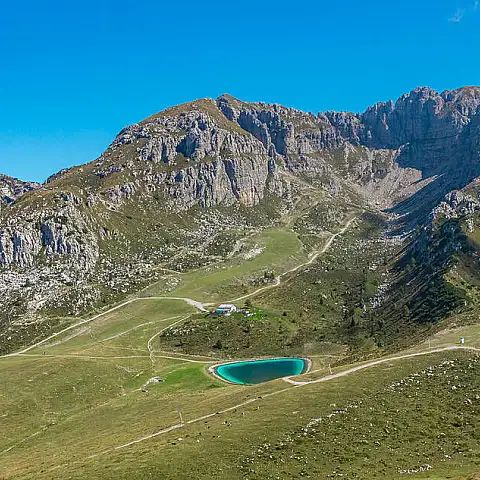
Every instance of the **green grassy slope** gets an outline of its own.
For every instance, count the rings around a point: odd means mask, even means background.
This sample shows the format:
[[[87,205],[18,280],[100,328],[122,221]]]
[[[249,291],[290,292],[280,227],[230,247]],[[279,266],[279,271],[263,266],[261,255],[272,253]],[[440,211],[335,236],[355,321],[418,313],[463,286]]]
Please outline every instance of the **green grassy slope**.
[[[38,398],[35,417],[27,399],[16,398],[15,408],[2,397],[2,412],[7,412],[8,426],[0,454],[0,470],[5,478],[149,478],[153,475],[162,478],[300,478],[328,478],[336,472],[356,478],[403,478],[399,470],[414,469],[427,464],[433,469],[419,478],[447,478],[453,470],[461,478],[478,471],[478,359],[467,352],[450,352],[411,359],[393,361],[328,382],[297,388],[280,380],[256,387],[242,387],[224,384],[206,375],[200,365],[169,361],[158,365],[157,372],[164,375],[165,383],[152,386],[147,394],[138,390],[142,379],[136,376],[145,366],[138,360],[85,361],[77,359],[27,358],[7,360],[1,371],[17,389],[31,388],[23,394],[27,398]],[[118,447],[178,423],[178,406],[189,425],[125,447]],[[25,376],[20,384],[13,373],[20,365]],[[43,377],[43,386],[33,382],[35,375]],[[246,400],[254,403],[237,406]],[[215,414],[232,407],[227,413]],[[197,421],[202,415],[213,415]]]
[[[478,362],[470,351],[437,353],[413,359],[393,360],[330,381],[298,387],[280,380],[253,387],[231,386],[212,377],[206,369],[220,357],[302,353],[311,354],[313,371],[305,379],[317,379],[329,374],[328,364],[351,363],[355,348],[363,356],[381,353],[381,347],[364,336],[370,317],[357,308],[374,294],[386,266],[378,262],[375,271],[364,264],[377,249],[382,220],[368,215],[360,218],[314,263],[283,277],[281,284],[251,299],[260,309],[251,328],[239,317],[211,321],[181,300],[141,299],[57,336],[22,356],[0,358],[0,375],[4,384],[0,397],[0,412],[4,434],[0,440],[0,476],[7,478],[234,478],[297,478],[302,475],[325,479],[336,472],[358,478],[403,478],[399,470],[431,465],[427,478],[446,478],[450,470],[466,478],[478,470],[478,397]],[[284,230],[269,230],[248,240],[249,248],[264,245],[262,253],[240,264],[233,258],[211,270],[171,275],[181,282],[169,292],[170,296],[194,295],[204,302],[232,293],[242,293],[237,286],[273,264],[278,275],[309,258],[300,241],[302,230],[293,234],[288,224]],[[225,345],[215,349],[201,338],[197,345],[210,348],[180,348],[164,340],[166,333],[201,324],[218,333]],[[458,343],[459,336],[465,336],[468,345],[480,348],[478,327],[471,326],[432,338],[432,346]],[[349,368],[349,364],[333,367],[335,373]],[[253,342],[243,343],[249,336],[244,327],[251,329]],[[178,407],[187,423],[179,426]],[[424,343],[412,351],[426,351],[430,346]],[[147,384],[152,377],[161,377],[164,382]],[[149,294],[163,292],[157,284]],[[390,387],[403,381],[404,389]],[[350,356],[345,356],[345,344],[350,347]],[[160,433],[177,424],[171,432]],[[427,374],[433,366],[434,376]]]
[[[359,212],[342,205],[343,223],[354,214],[359,216],[315,261],[291,272],[321,250],[341,227],[337,221],[324,228],[328,206],[313,203],[288,215],[274,227],[257,232],[237,232],[242,245],[236,254],[208,265],[179,272],[164,270],[161,279],[131,298],[135,301],[58,335],[20,356],[0,358],[0,375],[4,386],[0,394],[0,416],[4,434],[0,440],[0,478],[203,478],[248,479],[346,476],[352,478],[404,478],[403,470],[432,469],[414,474],[419,478],[448,478],[452,470],[458,478],[471,478],[480,468],[478,461],[478,360],[476,351],[448,351],[402,360],[386,359],[384,363],[323,382],[298,386],[279,380],[252,387],[229,385],[211,376],[206,368],[224,358],[245,358],[274,355],[308,355],[312,360],[312,371],[300,379],[311,381],[341,372],[358,365],[355,361],[385,354],[389,343],[378,335],[378,315],[371,305],[398,254],[398,245],[389,243],[382,234],[386,219],[376,214]],[[252,298],[254,317],[209,318],[176,297],[190,297],[203,302],[220,302],[248,295],[266,286]],[[430,347],[457,344],[462,335],[469,347],[480,348],[479,326],[471,325],[435,335],[427,344],[418,341],[426,332],[414,328],[401,338],[417,345],[408,352],[428,352]],[[446,281],[460,285],[469,272],[459,264]],[[281,284],[263,283],[265,270],[281,276]],[[396,337],[384,328],[386,338],[398,349]],[[187,425],[179,425],[179,408]],[[162,378],[160,383],[148,383],[152,378]]]

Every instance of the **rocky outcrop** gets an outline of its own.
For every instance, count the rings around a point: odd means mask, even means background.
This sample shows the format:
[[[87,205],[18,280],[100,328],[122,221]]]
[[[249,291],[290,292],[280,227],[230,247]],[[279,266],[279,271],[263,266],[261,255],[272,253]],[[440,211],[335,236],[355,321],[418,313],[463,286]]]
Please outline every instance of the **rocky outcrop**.
[[[171,210],[186,210],[195,205],[205,208],[218,205],[229,206],[237,202],[249,207],[256,205],[263,199],[267,192],[278,192],[282,190],[282,185],[275,162],[264,156],[254,158],[241,156],[236,158],[232,155],[222,159],[215,159],[210,162],[195,164],[169,172],[159,172],[146,175],[144,179],[153,189],[162,191]]]
[[[422,178],[443,177],[428,190],[421,192],[410,206],[417,205],[416,209],[427,213],[449,190],[462,188],[480,174],[479,151],[474,149],[478,143],[479,133],[475,128],[479,121],[480,109],[480,88],[470,87],[453,91],[447,91],[440,94],[429,88],[418,88],[394,102],[380,103],[370,108],[360,117],[367,130],[366,144],[374,148],[401,148],[401,154],[398,159],[398,164],[402,167],[413,168],[422,171]]]
[[[468,87],[453,91],[446,91],[440,94],[427,87],[416,89],[394,101],[380,103],[368,108],[362,115],[345,112],[327,112],[316,116],[277,105],[255,104],[244,103],[225,95],[220,97],[217,101],[219,107],[227,117],[261,140],[267,148],[272,144],[278,154],[306,154],[325,149],[336,149],[347,142],[355,146],[360,145],[375,149],[388,149],[397,150],[411,143],[426,142],[437,152],[443,152],[441,159],[445,158],[471,124],[478,128],[478,116],[480,112],[480,87]],[[421,158],[416,158],[414,168],[431,168],[432,164]]]
[[[402,205],[398,213],[409,213],[415,218],[426,213],[452,189],[462,188],[480,173],[480,87],[471,87],[439,93],[427,87],[416,89],[394,101],[379,103],[369,108],[362,114],[343,112],[328,112],[314,115],[276,105],[243,103],[224,94],[216,102],[226,116],[261,141],[271,156],[280,155],[285,157],[287,167],[294,173],[303,172],[310,176],[324,177],[323,185],[341,184],[334,177],[347,177],[367,199],[373,198],[378,205],[390,206],[419,192],[418,200]],[[374,159],[382,159],[380,168],[376,168]],[[429,189],[422,191],[430,183]]]
[[[395,102],[379,103],[367,109],[360,118],[366,127],[370,138],[366,140],[372,147],[395,148],[410,142],[430,140],[440,142],[445,145],[454,142],[456,138],[480,111],[480,88],[470,87],[453,91],[446,91],[440,94],[427,87],[414,89],[408,94],[402,96]]]
[[[453,191],[445,196],[445,199],[436,206],[431,213],[431,217],[433,221],[440,219],[454,219],[462,217],[471,217],[476,212],[480,211],[480,199],[478,195],[473,195],[473,193],[468,193],[461,191]]]
[[[225,94],[217,99],[218,106],[229,119],[236,122],[241,128],[250,133],[261,142],[272,157],[276,155],[301,154],[316,152],[323,149],[330,149],[338,147],[344,142],[336,128],[329,122],[327,117],[323,115],[316,116],[294,109],[284,107],[276,104],[270,105],[259,103],[249,104],[241,102]]]
[[[139,158],[144,161],[156,163],[175,164],[175,161],[183,157],[195,161],[200,161],[206,157],[215,158],[225,154],[236,155],[263,155],[267,153],[261,143],[251,136],[232,125],[225,125],[225,119],[217,117],[222,113],[217,110],[213,101],[206,100],[198,105],[194,102],[188,106],[192,109],[173,115],[168,111],[140,124],[133,125],[122,130],[110,147],[111,150],[116,150],[122,146],[134,143],[139,145]],[[214,114],[203,111],[205,101]],[[143,146],[139,144],[138,140],[143,140]]]
[[[40,184],[33,182],[25,182],[11,177],[0,175],[0,204],[11,204],[17,199],[24,194],[30,191],[40,188]]]
[[[86,218],[77,207],[67,199],[67,205],[60,209],[49,209],[37,212],[37,217],[27,219],[20,217],[11,219],[0,231],[0,267],[9,267],[14,265],[23,268],[31,267],[39,263],[43,265],[45,261],[54,260],[56,256],[64,256],[71,270],[73,268],[80,277],[87,275],[94,268],[98,254],[98,246],[95,238],[86,222]]]
[[[5,208],[0,226],[0,349],[7,352],[10,344],[9,337],[21,343],[24,330],[30,325],[40,325],[38,315],[40,311],[50,312],[57,311],[62,315],[68,314],[77,314],[86,309],[91,309],[100,299],[100,290],[92,284],[100,256],[100,248],[92,218],[85,212],[82,199],[72,192],[59,192],[54,194],[45,190],[42,197],[45,203],[37,204],[32,208],[23,206],[21,200]],[[8,325],[1,325],[7,317]]]
[[[108,164],[108,158],[128,146],[135,146],[137,167],[145,171],[136,175],[136,183],[119,184],[109,189],[105,195],[108,201],[118,203],[133,196],[135,191],[143,189],[141,183],[147,184],[150,190],[162,191],[170,208],[174,210],[190,208],[195,205],[206,207],[221,205],[229,206],[238,201],[247,206],[257,205],[269,189],[278,192],[281,188],[275,163],[268,155],[267,149],[260,141],[224,117],[213,101],[205,100],[190,104],[180,111],[168,110],[139,124],[133,125],[122,130],[110,147],[97,163],[96,175],[104,177],[123,171],[125,167],[120,164]]]
[[[107,191],[107,195],[108,201],[113,203],[117,203],[117,204],[129,199],[135,195],[137,188],[134,183],[130,182],[122,185],[117,185],[111,188]]]

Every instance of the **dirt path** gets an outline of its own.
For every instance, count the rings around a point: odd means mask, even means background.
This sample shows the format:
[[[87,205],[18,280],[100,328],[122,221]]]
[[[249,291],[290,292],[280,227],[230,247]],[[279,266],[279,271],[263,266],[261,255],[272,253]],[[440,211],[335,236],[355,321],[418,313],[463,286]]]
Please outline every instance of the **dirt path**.
[[[20,355],[29,351],[67,332],[89,323],[99,318],[115,311],[123,307],[138,301],[151,300],[178,300],[183,301],[203,312],[206,312],[204,305],[208,305],[189,298],[177,297],[166,297],[162,296],[160,297],[141,297],[128,300],[106,311],[89,318],[76,323],[60,331],[55,333],[44,339],[17,352],[0,356],[0,358],[6,358]]]
[[[142,355],[120,356],[105,356],[65,354],[31,354],[25,353],[27,354],[16,354],[16,356],[25,358],[26,357],[54,358],[75,359],[92,359],[94,360],[99,359],[103,360],[118,359],[141,359],[139,358],[147,359],[151,359],[151,355]],[[211,363],[213,360],[196,360],[182,357],[181,354],[177,354],[181,356],[165,355],[161,354],[155,354],[154,357],[192,363],[203,364]]]
[[[45,427],[38,431],[37,431],[21,440],[15,444],[11,446],[0,452],[0,456],[10,451],[26,442],[32,438],[33,438],[45,432],[46,428],[47,427]]]
[[[88,319],[83,320],[53,334],[48,337],[25,348],[17,352],[0,356],[0,358],[6,358],[21,355],[67,332],[75,329],[83,325],[90,323],[99,318],[115,311],[123,307],[138,301],[151,300],[174,300],[183,301],[202,312],[207,312],[206,306],[213,305],[210,303],[201,302],[187,297],[177,297],[156,296],[152,297],[140,297],[131,299],[120,304],[104,312],[98,314]],[[279,286],[283,277],[299,270],[300,269],[313,263],[317,258],[328,250],[337,236],[343,234],[357,217],[353,217],[336,233],[332,234],[324,246],[305,262],[276,277],[275,283],[258,289],[253,292],[229,301],[231,303],[237,302],[257,295],[262,292]]]
[[[71,354],[42,354],[27,353],[23,354],[18,354],[15,356],[23,357],[27,357],[54,358],[58,358],[71,359],[75,358],[82,359],[102,359],[106,360],[111,359],[132,359],[143,358],[148,359],[150,355],[133,355],[123,356],[93,355]]]
[[[449,351],[460,350],[480,352],[480,348],[452,345],[444,347],[429,349],[419,352],[380,359],[363,364],[338,373],[326,376],[316,380],[304,382],[294,381],[289,378],[284,378],[291,386],[247,400],[227,408],[220,410],[180,423],[175,424],[153,433],[136,439],[129,442],[103,451],[89,456],[85,459],[93,459],[152,439],[192,424],[197,423],[216,416],[230,412],[256,402],[262,401],[266,398],[281,394],[287,391],[309,385],[328,381],[355,373],[363,369],[369,368],[384,363],[388,363],[393,361],[411,358]],[[32,437],[43,432],[40,431],[35,433],[0,453],[0,455],[9,451]],[[181,360],[189,361],[186,358]],[[59,468],[58,464],[54,469]]]
[[[151,322],[145,322],[136,326],[111,336],[104,339],[96,339],[96,342],[101,343],[102,343],[113,340],[120,337],[139,329],[148,325],[153,325],[154,321],[149,321]],[[165,320],[167,321],[173,319],[178,318],[178,316],[176,317],[171,317]]]
[[[153,325],[156,323],[162,323],[179,318],[180,318],[180,314],[176,316],[170,317],[163,319],[157,322],[153,321],[146,322],[135,326],[124,331],[122,331],[116,334],[111,336],[104,339],[97,339],[95,336],[95,343],[99,343],[102,344],[105,342],[118,338],[148,325]]]
[[[463,350],[476,351],[480,352],[480,348],[451,345],[449,346],[439,348],[435,348],[416,353],[406,354],[394,357],[388,357],[365,363],[349,369],[314,380],[308,381],[302,381],[292,380],[291,377],[285,377],[283,380],[295,386],[304,386],[327,381],[344,376],[374,366],[392,361],[411,358],[451,350]]]
[[[184,321],[191,316],[189,315],[188,315],[162,329],[154,334],[148,341],[147,344],[147,351],[148,349],[150,359],[153,367],[155,366],[155,357],[153,347],[153,341],[159,336],[166,330]],[[190,362],[197,363],[209,363],[207,362],[202,362],[198,360],[189,360]],[[160,356],[157,357],[165,358],[166,357]]]
[[[369,362],[338,373],[326,376],[316,380],[304,382],[294,381],[287,378],[283,379],[292,385],[292,386],[256,397],[237,404],[233,406],[207,414],[185,422],[172,425],[156,432],[139,438],[132,441],[88,457],[90,459],[122,449],[126,448],[181,428],[188,425],[200,422],[218,415],[227,413],[255,402],[262,401],[266,398],[280,394],[293,389],[317,383],[324,382],[352,374],[363,369],[369,368],[384,363],[388,363],[393,361],[428,355],[445,351],[462,350],[480,352],[480,348],[451,345],[446,347],[430,349],[420,352],[381,359]]]
[[[234,303],[257,295],[262,292],[279,286],[283,277],[290,274],[295,272],[307,266],[312,264],[318,257],[326,252],[330,247],[336,238],[338,236],[343,234],[349,228],[351,223],[358,217],[354,216],[346,222],[346,224],[336,233],[332,234],[324,246],[317,252],[310,256],[309,260],[283,273],[276,277],[274,283],[258,289],[253,292],[234,299],[227,302],[230,303]]]

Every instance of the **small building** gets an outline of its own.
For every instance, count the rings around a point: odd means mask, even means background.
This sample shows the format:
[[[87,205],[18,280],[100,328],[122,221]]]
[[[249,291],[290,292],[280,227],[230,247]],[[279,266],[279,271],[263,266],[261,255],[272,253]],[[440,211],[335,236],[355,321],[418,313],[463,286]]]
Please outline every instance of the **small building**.
[[[215,313],[219,315],[222,315],[227,316],[237,311],[237,307],[233,304],[220,304],[216,310]]]

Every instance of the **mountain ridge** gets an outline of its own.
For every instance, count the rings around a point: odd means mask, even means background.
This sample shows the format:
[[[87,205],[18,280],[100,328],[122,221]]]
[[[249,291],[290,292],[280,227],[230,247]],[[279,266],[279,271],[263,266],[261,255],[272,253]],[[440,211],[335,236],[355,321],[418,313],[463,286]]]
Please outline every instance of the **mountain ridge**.
[[[40,188],[40,184],[35,182],[23,181],[16,178],[5,175],[0,173],[0,204],[7,204],[12,203],[21,196],[25,193]]]
[[[467,94],[475,101],[476,110],[478,107],[478,98],[480,98],[480,87],[476,86],[464,86],[456,89],[439,92],[427,86],[422,87],[418,87],[409,92],[402,95],[395,101],[394,100],[380,101],[368,107],[362,112],[353,113],[353,111],[345,110],[336,111],[332,110],[318,111],[317,114],[300,110],[294,107],[285,107],[278,103],[270,103],[262,101],[248,102],[243,101],[227,93],[221,95],[215,99],[208,97],[202,98],[166,108],[145,118],[139,122],[131,125],[142,125],[159,117],[169,115],[190,109],[200,109],[206,105],[211,104],[218,104],[221,99],[240,105],[249,105],[259,108],[265,108],[269,110],[281,108],[283,110],[297,112],[324,120],[329,121],[333,120],[333,124],[337,126],[340,122],[337,117],[348,116],[352,118],[360,119],[371,116],[371,113],[380,110],[392,110],[398,104],[407,100],[411,99],[412,96],[421,94],[428,99],[435,98],[439,98],[451,102],[460,98],[464,98]],[[71,168],[66,168],[52,174],[45,183],[52,181],[55,177],[64,173],[68,172]],[[125,127],[117,136],[121,134],[125,129],[130,127]],[[353,140],[347,136],[347,140]]]
[[[227,94],[214,99],[202,99],[166,109],[122,130],[97,160],[56,173],[43,184],[14,197],[0,214],[0,306],[21,326],[25,319],[35,324],[40,316],[78,314],[99,305],[111,303],[146,286],[159,278],[159,267],[185,270],[210,263],[233,253],[240,238],[234,228],[261,230],[297,213],[299,206],[308,203],[314,191],[324,209],[330,210],[328,224],[339,225],[346,204],[392,214],[397,229],[404,233],[430,222],[431,212],[449,192],[467,187],[480,173],[480,89],[475,86],[439,93],[425,86],[400,97],[396,102],[379,102],[361,114],[342,112],[309,113],[275,104],[243,102]],[[230,228],[232,243],[219,239]],[[7,336],[16,334],[10,320]],[[224,245],[221,250],[211,247],[218,243]]]

